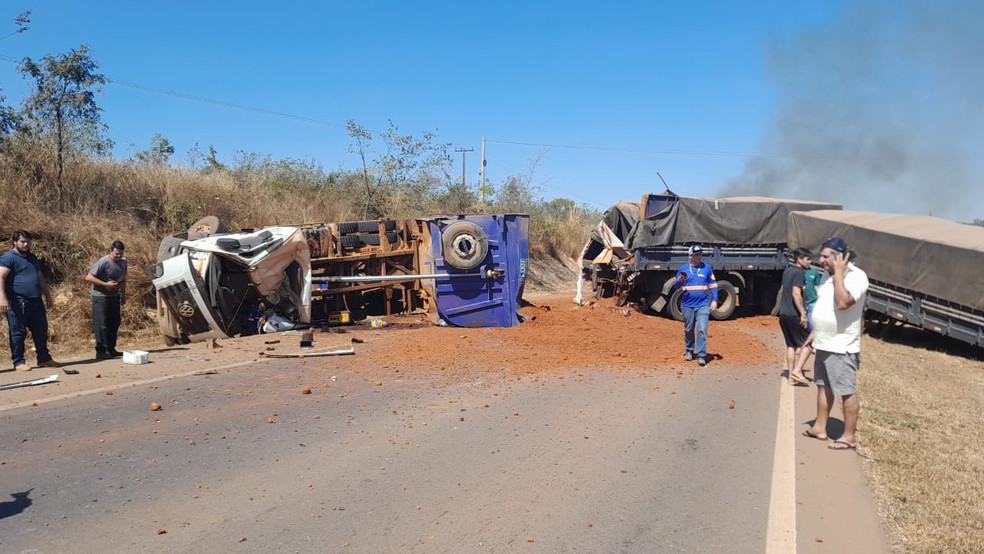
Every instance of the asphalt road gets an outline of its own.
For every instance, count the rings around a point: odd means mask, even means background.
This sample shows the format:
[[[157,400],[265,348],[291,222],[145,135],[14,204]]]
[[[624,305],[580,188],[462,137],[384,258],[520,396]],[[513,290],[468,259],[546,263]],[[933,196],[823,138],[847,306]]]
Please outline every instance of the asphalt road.
[[[331,376],[332,371],[290,360],[284,364],[263,363],[206,376],[194,376],[0,412],[0,495],[12,495],[0,503],[0,552],[18,552],[406,552],[764,552],[779,390],[772,372],[712,365],[673,372],[571,370],[537,377],[475,372],[446,378],[350,373]]]

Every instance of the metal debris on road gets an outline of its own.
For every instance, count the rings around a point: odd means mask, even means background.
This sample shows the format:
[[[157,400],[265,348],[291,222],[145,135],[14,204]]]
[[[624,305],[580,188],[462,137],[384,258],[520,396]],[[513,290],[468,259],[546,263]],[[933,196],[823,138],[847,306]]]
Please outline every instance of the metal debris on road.
[[[0,390],[4,390],[39,385],[57,381],[58,377],[57,373],[47,377],[24,381],[0,385]]]
[[[328,351],[308,352],[285,353],[283,354],[260,352],[258,355],[269,358],[299,358],[324,356],[345,355],[353,355],[355,352],[353,348],[348,348],[346,349],[341,349]]]

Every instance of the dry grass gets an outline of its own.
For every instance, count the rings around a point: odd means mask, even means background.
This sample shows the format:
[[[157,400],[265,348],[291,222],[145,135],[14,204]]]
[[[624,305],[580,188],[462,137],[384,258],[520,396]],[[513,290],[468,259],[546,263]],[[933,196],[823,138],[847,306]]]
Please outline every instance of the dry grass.
[[[364,219],[359,180],[340,177],[334,180],[290,180],[270,171],[240,169],[207,173],[178,167],[77,158],[67,160],[63,185],[56,185],[51,179],[49,151],[22,145],[7,151],[0,149],[0,213],[0,239],[6,249],[11,231],[27,228],[35,237],[33,250],[46,264],[56,306],[49,313],[49,347],[56,357],[71,358],[92,352],[94,343],[91,329],[89,287],[84,280],[85,272],[116,238],[125,241],[129,264],[128,295],[120,331],[120,345],[146,344],[156,338],[156,322],[148,310],[154,308],[154,292],[145,268],[155,262],[161,237],[182,232],[204,215],[216,215],[231,231],[274,225],[355,220]],[[531,225],[531,258],[547,259],[576,256],[596,218],[572,208],[568,213],[536,203],[527,210],[534,215]],[[446,210],[440,197],[416,198],[422,193],[403,187],[388,196],[387,214],[394,216],[422,203],[440,214]],[[9,359],[8,341],[0,339],[0,360]]]
[[[862,370],[858,377],[863,409],[860,422],[860,439],[870,459],[866,466],[880,504],[907,552],[984,553],[984,427],[981,422],[984,408],[984,351],[913,329],[897,329],[886,340],[864,336]]]

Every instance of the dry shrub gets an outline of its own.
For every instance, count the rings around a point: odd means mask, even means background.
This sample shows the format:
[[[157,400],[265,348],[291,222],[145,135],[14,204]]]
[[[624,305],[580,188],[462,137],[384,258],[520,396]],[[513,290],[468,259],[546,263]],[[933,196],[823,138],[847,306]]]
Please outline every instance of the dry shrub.
[[[123,322],[120,332],[120,345],[138,338],[146,338],[155,323],[146,311],[153,301],[153,288],[144,268],[154,262],[160,238],[133,217],[122,213],[103,214],[73,213],[53,217],[32,206],[21,204],[9,221],[17,221],[17,227],[29,230],[34,237],[32,250],[44,263],[55,305],[48,313],[50,349],[57,356],[72,355],[92,349],[90,285],[84,279],[88,270],[97,259],[108,252],[112,241],[119,239],[125,242],[129,267],[126,303],[122,312]],[[0,341],[0,357],[9,358],[9,346],[6,341]],[[2,230],[8,242],[11,229]]]
[[[861,442],[870,460],[866,463],[882,508],[896,528],[906,552],[984,553],[984,434],[980,416],[984,411],[984,351],[911,328],[897,330],[896,343],[864,336],[864,356],[859,382],[863,410],[860,421]],[[932,346],[922,346],[918,343],[932,339]]]

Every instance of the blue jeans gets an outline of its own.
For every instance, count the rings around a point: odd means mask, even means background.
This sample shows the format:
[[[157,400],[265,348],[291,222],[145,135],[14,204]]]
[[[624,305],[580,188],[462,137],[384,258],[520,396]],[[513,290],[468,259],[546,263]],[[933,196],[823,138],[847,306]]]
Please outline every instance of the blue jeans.
[[[26,298],[13,296],[8,298],[10,303],[10,308],[7,313],[10,346],[12,360],[15,366],[25,363],[25,342],[28,329],[31,333],[37,354],[38,363],[42,363],[52,360],[47,347],[48,331],[48,325],[45,306],[40,298]]]
[[[710,312],[710,305],[705,305],[696,308],[682,307],[682,311],[684,318],[684,335],[686,352],[694,352],[698,358],[704,358],[706,354],[707,331]],[[695,329],[696,331],[696,342],[695,339]]]

